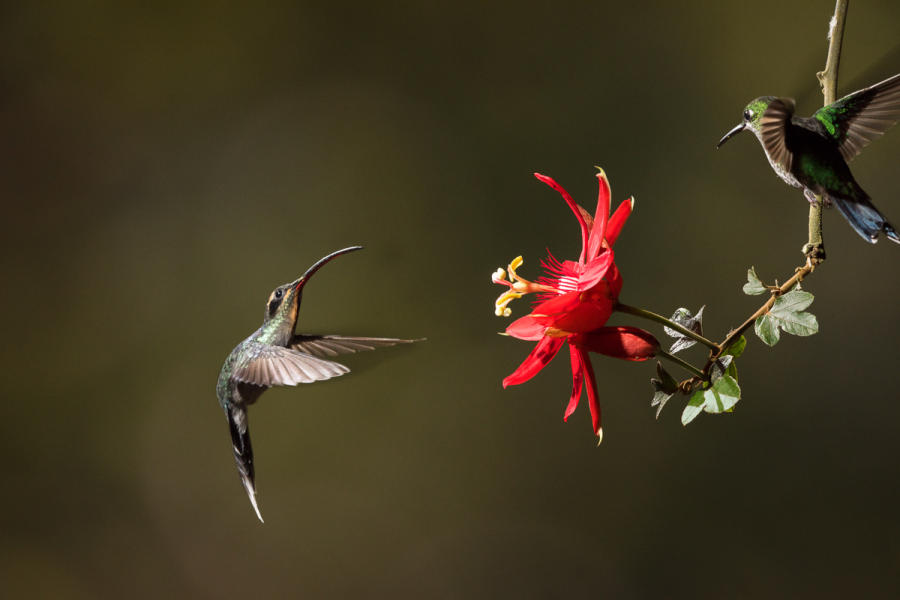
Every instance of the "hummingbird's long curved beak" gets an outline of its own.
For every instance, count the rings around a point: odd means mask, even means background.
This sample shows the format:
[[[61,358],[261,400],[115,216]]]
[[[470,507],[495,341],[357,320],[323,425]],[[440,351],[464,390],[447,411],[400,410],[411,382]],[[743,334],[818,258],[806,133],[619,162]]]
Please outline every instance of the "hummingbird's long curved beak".
[[[299,291],[312,276],[314,274],[323,266],[338,256],[351,252],[362,249],[362,246],[351,246],[334,252],[318,260],[315,264],[308,268],[306,272],[297,280],[292,285],[296,291]]]
[[[746,123],[742,122],[736,126],[724,135],[718,143],[716,147],[718,149],[722,145],[729,139],[742,131],[746,128]]]

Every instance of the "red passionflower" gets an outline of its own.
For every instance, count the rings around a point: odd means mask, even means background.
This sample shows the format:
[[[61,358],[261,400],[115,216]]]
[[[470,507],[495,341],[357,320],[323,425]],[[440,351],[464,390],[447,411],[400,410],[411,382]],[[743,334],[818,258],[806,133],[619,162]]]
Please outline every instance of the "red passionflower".
[[[496,315],[510,316],[509,302],[530,293],[537,293],[539,299],[529,314],[514,321],[506,330],[507,334],[520,339],[538,341],[537,345],[517,370],[503,380],[503,387],[527,382],[551,361],[565,343],[569,346],[573,380],[572,394],[564,416],[565,421],[573,413],[579,402],[583,388],[587,386],[587,394],[595,434],[602,439],[602,433],[597,384],[588,353],[595,352],[627,360],[645,360],[653,356],[659,348],[659,343],[649,332],[633,327],[606,327],[622,287],[622,278],[614,262],[613,245],[634,207],[634,198],[626,199],[610,217],[610,186],[602,169],[598,174],[599,188],[597,208],[593,217],[573,200],[565,190],[550,177],[535,173],[535,177],[559,192],[578,220],[581,233],[582,247],[579,261],[559,261],[550,254],[542,262],[546,274],[535,282],[527,281],[515,272],[524,263],[521,255],[509,263],[508,273],[501,268],[494,273],[492,281],[510,288],[496,299]]]

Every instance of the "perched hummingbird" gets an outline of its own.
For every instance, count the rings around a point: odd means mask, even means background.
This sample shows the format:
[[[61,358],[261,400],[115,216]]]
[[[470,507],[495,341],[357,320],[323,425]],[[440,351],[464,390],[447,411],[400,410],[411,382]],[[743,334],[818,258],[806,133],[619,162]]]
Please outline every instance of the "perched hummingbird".
[[[786,183],[803,189],[805,197],[811,202],[816,202],[815,195],[820,195],[826,206],[834,204],[858,234],[873,244],[882,231],[890,241],[900,243],[897,232],[872,203],[869,197],[855,180],[847,164],[854,157],[870,142],[881,135],[900,118],[900,73],[870,87],[860,90],[818,110],[809,118],[793,116],[795,105],[792,99],[766,96],[755,99],[743,111],[743,121],[722,137],[717,148],[733,136],[747,128],[751,129],[761,143],[773,169]]]
[[[249,435],[247,410],[268,388],[320,381],[346,374],[350,371],[345,365],[322,358],[418,341],[391,338],[349,337],[330,335],[310,335],[294,333],[304,286],[321,267],[337,256],[361,249],[361,246],[352,246],[331,253],[314,264],[297,280],[277,287],[268,297],[262,326],[232,350],[221,369],[216,389],[219,402],[225,413],[231,434],[234,455],[242,482],[257,516],[262,521],[256,498],[252,447]]]

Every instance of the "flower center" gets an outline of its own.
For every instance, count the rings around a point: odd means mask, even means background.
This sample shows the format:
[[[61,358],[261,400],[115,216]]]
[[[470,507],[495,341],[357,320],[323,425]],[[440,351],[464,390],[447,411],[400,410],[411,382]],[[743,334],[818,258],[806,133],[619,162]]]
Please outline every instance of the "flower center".
[[[511,310],[507,307],[511,301],[523,297],[525,294],[539,292],[561,293],[575,289],[576,278],[562,278],[573,280],[564,284],[561,280],[559,289],[542,284],[529,281],[521,277],[516,273],[516,269],[524,263],[522,256],[518,256],[508,264],[509,279],[507,281],[507,271],[499,267],[492,275],[492,283],[506,285],[509,289],[500,295],[495,302],[495,315],[511,317]],[[571,290],[564,286],[572,286]]]

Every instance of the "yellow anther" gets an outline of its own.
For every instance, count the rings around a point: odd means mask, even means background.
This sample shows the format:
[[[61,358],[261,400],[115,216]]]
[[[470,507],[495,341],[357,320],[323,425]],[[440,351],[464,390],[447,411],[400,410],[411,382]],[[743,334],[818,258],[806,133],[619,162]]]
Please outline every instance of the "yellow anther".
[[[510,280],[514,280],[513,279],[521,281],[521,278],[514,271],[523,264],[524,260],[522,256],[518,256],[509,263],[508,267]]]
[[[507,317],[511,316],[511,310],[507,306],[512,300],[520,298],[524,295],[513,290],[508,290],[499,296],[495,302],[495,312],[496,316],[503,316]]]

